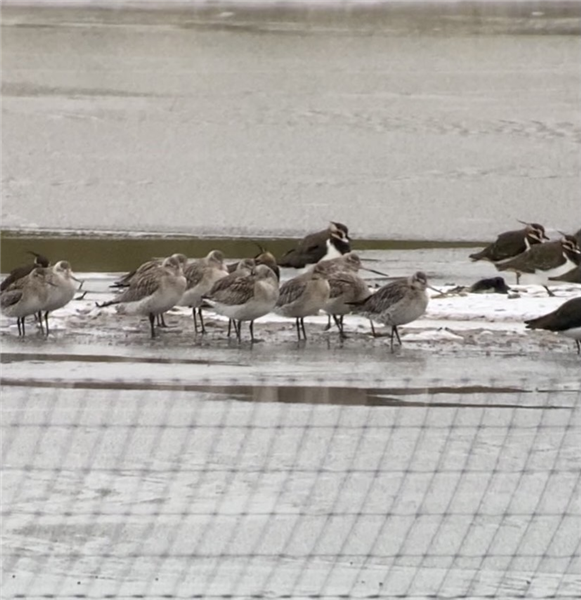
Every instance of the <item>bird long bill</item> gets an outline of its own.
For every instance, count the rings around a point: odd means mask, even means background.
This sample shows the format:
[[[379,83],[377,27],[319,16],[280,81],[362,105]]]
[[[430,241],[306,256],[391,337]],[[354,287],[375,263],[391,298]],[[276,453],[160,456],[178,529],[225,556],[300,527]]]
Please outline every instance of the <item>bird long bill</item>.
[[[378,275],[383,277],[387,278],[391,277],[389,275],[377,270],[368,268],[366,267],[361,267],[362,270]]]
[[[79,290],[83,287],[84,281],[85,280],[81,280],[76,277],[72,275],[71,274],[71,279],[72,279],[77,282],[80,283]]]
[[[430,285],[427,285],[427,289],[428,288],[440,294],[443,294],[444,292]]]

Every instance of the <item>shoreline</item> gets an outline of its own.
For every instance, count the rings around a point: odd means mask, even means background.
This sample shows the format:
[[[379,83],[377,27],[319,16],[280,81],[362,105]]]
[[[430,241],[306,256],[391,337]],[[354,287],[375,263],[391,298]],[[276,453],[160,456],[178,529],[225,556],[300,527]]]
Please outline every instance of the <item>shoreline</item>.
[[[492,2],[468,0],[442,1],[411,0],[395,2],[309,2],[301,0],[274,2],[192,1],[127,0],[121,3],[108,0],[53,0],[49,3],[32,0],[10,0],[2,5],[3,26],[98,26],[102,25],[129,26],[169,26],[227,31],[253,31],[276,33],[331,33],[402,35],[418,33],[440,35],[460,34],[507,35],[579,35],[581,31],[581,0],[536,1],[528,0],[496,0]]]

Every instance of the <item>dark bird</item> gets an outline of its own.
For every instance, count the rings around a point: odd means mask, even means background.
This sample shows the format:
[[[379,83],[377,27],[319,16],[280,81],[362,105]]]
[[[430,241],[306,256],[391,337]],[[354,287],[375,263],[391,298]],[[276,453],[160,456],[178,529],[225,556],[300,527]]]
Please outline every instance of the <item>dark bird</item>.
[[[507,294],[510,290],[503,277],[494,277],[479,280],[466,290],[470,293],[492,293]]]
[[[581,266],[578,266],[564,274],[556,277],[550,277],[549,281],[555,282],[568,283],[572,283],[581,284]]]
[[[425,312],[429,301],[429,297],[426,290],[428,286],[426,273],[416,272],[413,276],[396,280],[382,287],[363,301],[352,303],[355,313],[363,315],[370,320],[374,320],[391,327],[390,346],[393,352],[394,334],[401,346],[401,341],[397,327],[414,321],[422,316]],[[377,337],[373,329],[373,337]]]
[[[573,339],[576,345],[578,354],[581,354],[581,296],[567,301],[554,311],[543,316],[525,321],[527,329],[541,329],[551,331]]]
[[[522,276],[525,284],[542,285],[552,297],[554,295],[547,286],[550,282],[550,277],[557,277],[567,273],[575,268],[581,261],[581,251],[574,236],[565,235],[562,239],[533,246],[527,251],[514,258],[496,265],[499,271],[514,271]]]
[[[495,241],[479,252],[468,255],[473,261],[486,260],[495,263],[512,258],[526,251],[532,246],[549,239],[546,235],[544,227],[541,224],[531,223],[526,225],[523,229],[505,232],[499,235]]]
[[[337,222],[331,222],[328,228],[322,231],[308,235],[299,242],[295,248],[288,251],[283,256],[278,262],[279,267],[287,267],[300,269],[306,266],[314,264],[324,259],[330,259],[338,257],[350,251],[350,240],[347,226]]]
[[[41,267],[45,268],[49,266],[50,262],[45,256],[32,251],[27,251],[27,253],[35,257],[34,261],[28,264],[17,267],[10,272],[0,285],[0,291],[3,291],[9,288],[15,282],[31,273],[36,267]]]

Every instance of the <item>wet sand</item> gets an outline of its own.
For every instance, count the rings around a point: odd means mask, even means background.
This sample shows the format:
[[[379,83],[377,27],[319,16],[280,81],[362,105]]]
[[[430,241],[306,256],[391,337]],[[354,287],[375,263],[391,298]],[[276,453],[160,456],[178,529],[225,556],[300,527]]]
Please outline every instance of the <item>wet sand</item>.
[[[17,230],[135,231],[230,236],[299,236],[334,219],[348,223],[360,238],[436,240],[482,240],[513,226],[517,218],[534,220],[565,230],[578,210],[581,126],[579,114],[579,37],[566,30],[579,24],[570,9],[559,16],[543,5],[542,15],[498,12],[486,15],[466,9],[463,18],[445,12],[443,31],[421,11],[395,21],[365,12],[335,18],[307,10],[298,13],[208,9],[194,13],[4,9],[3,14],[3,228]],[[502,35],[485,34],[487,22],[501,28]],[[517,22],[527,32],[509,29]]]

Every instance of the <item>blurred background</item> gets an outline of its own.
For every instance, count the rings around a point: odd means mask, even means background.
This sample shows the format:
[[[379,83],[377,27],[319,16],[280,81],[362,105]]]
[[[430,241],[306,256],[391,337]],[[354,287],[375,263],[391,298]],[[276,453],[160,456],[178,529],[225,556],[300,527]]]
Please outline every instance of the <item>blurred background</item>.
[[[3,103],[2,226],[5,234],[60,231],[96,235],[104,232],[227,237],[289,237],[324,228],[330,219],[347,222],[355,239],[438,241],[475,241],[491,239],[500,231],[519,227],[517,218],[566,230],[578,228],[581,124],[579,55],[580,5],[579,1],[327,2],[81,1],[34,2],[9,0],[2,9]]]

